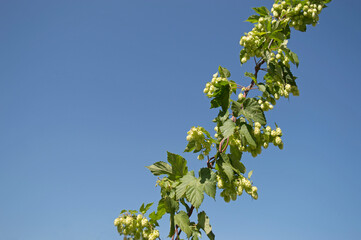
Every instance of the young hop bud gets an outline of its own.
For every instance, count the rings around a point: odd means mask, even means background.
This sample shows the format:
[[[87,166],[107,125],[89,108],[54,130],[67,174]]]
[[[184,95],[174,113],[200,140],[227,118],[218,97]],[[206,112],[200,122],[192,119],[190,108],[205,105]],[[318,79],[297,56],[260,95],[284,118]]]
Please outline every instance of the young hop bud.
[[[282,134],[282,130],[280,128],[276,128],[276,132],[278,136],[281,136]]]
[[[258,193],[256,192],[252,192],[251,195],[253,199],[257,200],[258,198]]]
[[[255,122],[255,127],[260,128],[261,128],[261,124],[259,122]]]
[[[133,218],[129,216],[128,216],[125,221],[126,226],[127,225],[129,225],[133,222]]]
[[[243,191],[243,190],[242,186],[238,186],[237,191],[237,195],[240,196],[242,195]]]
[[[280,145],[282,143],[282,139],[280,137],[276,137],[275,139],[275,143],[276,145]]]
[[[148,219],[147,218],[143,218],[141,222],[141,226],[144,227],[146,227],[148,223]]]
[[[271,136],[274,137],[278,136],[277,135],[276,131],[274,130],[271,131]]]
[[[250,188],[252,187],[250,186],[252,186],[250,181],[248,179],[244,178],[242,178],[242,186],[247,189]]]
[[[159,231],[158,230],[154,230],[153,233],[156,238],[160,237],[159,236]]]
[[[120,218],[116,218],[114,221],[114,226],[116,226],[120,225],[121,221],[120,223]]]
[[[285,86],[285,90],[288,92],[290,92],[292,87],[291,86],[290,84],[286,84]]]

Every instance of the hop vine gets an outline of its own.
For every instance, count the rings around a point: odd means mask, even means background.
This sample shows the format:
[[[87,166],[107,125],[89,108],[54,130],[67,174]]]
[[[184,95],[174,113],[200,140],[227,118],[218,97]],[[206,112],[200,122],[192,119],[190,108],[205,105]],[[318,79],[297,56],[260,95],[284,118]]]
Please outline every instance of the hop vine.
[[[298,56],[288,48],[288,43],[291,37],[291,29],[305,32],[308,26],[316,26],[321,12],[331,0],[284,0],[286,1],[275,1],[270,11],[265,7],[253,8],[256,14],[249,17],[247,21],[254,24],[252,30],[240,37],[240,61],[241,65],[248,63],[252,58],[255,64],[253,73],[245,72],[244,77],[237,76],[238,81],[232,80],[230,70],[220,66],[210,81],[206,83],[203,92],[210,100],[211,108],[219,109],[218,115],[213,119],[214,127],[214,135],[210,134],[206,129],[200,126],[191,127],[186,136],[187,143],[184,152],[196,153],[197,159],[205,161],[205,166],[197,172],[188,169],[187,160],[181,156],[173,153],[167,152],[167,162],[159,161],[147,167],[153,175],[159,176],[155,186],[160,186],[160,199],[155,210],[146,218],[145,214],[153,204],[142,205],[139,211],[131,210],[123,210],[120,216],[115,219],[114,223],[120,235],[128,236],[132,239],[147,239],[152,240],[159,239],[158,222],[165,214],[169,215],[170,229],[168,237],[174,240],[179,240],[183,231],[187,238],[197,240],[204,234],[210,239],[216,239],[206,212],[200,210],[205,195],[215,199],[218,188],[220,197],[226,202],[235,201],[241,196],[248,195],[256,201],[259,197],[259,191],[251,179],[254,170],[248,171],[243,163],[243,158],[256,157],[271,145],[283,150],[284,144],[282,137],[284,133],[278,125],[271,127],[266,118],[265,113],[274,109],[279,100],[300,94],[296,81],[297,77],[292,74],[291,65],[299,66]],[[251,91],[256,91],[252,98],[248,95]],[[193,216],[195,209],[198,216]]]

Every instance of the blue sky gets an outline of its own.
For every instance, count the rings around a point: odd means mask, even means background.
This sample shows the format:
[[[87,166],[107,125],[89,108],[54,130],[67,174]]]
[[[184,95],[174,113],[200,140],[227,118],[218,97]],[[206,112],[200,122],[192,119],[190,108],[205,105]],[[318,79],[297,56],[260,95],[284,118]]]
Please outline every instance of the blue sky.
[[[193,125],[201,125],[211,131],[214,126],[211,121],[218,112],[209,109],[209,99],[201,92],[220,64],[230,70],[234,81],[244,82],[243,72],[251,68],[251,64],[240,67],[238,54],[241,49],[238,43],[241,35],[251,29],[251,24],[243,22],[252,12],[251,7],[272,5],[272,0],[244,1],[159,1],[78,1],[27,1],[13,0],[0,2],[0,191],[0,238],[9,240],[120,239],[112,222],[121,210],[138,208],[142,202],[159,201],[159,189],[154,187],[156,180],[144,166],[166,159],[166,151],[182,154],[188,160],[191,169],[204,165],[192,155],[182,153],[186,144],[186,133]],[[360,89],[359,64],[361,34],[359,26],[359,0],[333,1],[320,17],[320,24],[305,33],[294,32],[288,46],[299,55],[301,65],[293,73],[299,77],[300,96],[280,103],[266,116],[270,123],[276,122],[283,129],[285,148],[281,151],[271,147],[256,159],[246,154],[243,159],[248,170],[254,169],[253,182],[259,189],[259,198],[256,202],[248,196],[226,205],[221,199],[206,199],[202,209],[207,211],[217,239],[285,239],[361,239],[360,201],[361,165]],[[162,237],[167,234],[168,224],[165,218],[160,229]]]

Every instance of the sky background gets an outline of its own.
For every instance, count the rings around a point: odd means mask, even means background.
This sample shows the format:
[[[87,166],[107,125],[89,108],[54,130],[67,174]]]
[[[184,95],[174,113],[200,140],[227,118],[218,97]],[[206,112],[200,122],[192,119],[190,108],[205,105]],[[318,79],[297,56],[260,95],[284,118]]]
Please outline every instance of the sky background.
[[[0,239],[9,240],[112,240],[121,239],[112,223],[122,209],[138,209],[143,202],[158,202],[160,189],[155,187],[156,178],[144,167],[158,161],[166,161],[166,151],[182,154],[188,161],[189,167],[197,169],[205,164],[192,155],[182,153],[186,145],[186,132],[193,126],[201,125],[213,133],[214,124],[210,121],[217,115],[217,110],[209,110],[209,99],[201,92],[220,64],[232,72],[231,79],[244,84],[248,83],[242,73],[252,68],[252,61],[241,68],[239,62],[239,40],[242,34],[251,30],[252,24],[243,22],[252,12],[251,7],[272,5],[272,0],[243,1],[187,0],[82,1],[78,0],[49,1],[1,0],[0,6]],[[277,102],[276,108],[266,115],[271,126],[275,122],[283,129],[285,148],[281,151],[272,146],[255,159],[246,153],[242,159],[248,170],[255,170],[252,179],[260,191],[257,202],[247,195],[227,205],[219,196],[215,200],[206,197],[201,209],[207,211],[217,239],[289,240],[350,239],[361,239],[361,177],[360,76],[360,0],[333,1],[320,15],[320,24],[305,33],[293,32],[288,46],[300,57],[300,67],[293,72],[299,79],[300,96]],[[161,237],[168,233],[168,215],[161,222]]]

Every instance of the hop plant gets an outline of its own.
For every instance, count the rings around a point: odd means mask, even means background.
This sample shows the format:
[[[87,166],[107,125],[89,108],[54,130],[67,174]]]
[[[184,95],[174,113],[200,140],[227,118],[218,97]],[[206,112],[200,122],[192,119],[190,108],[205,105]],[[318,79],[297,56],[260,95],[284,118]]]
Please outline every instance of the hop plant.
[[[272,144],[280,149],[284,147],[282,129],[278,126],[273,128],[267,124],[265,112],[272,110],[279,99],[299,95],[299,90],[296,83],[296,77],[292,74],[290,64],[294,64],[298,67],[299,61],[297,55],[288,48],[288,41],[291,35],[291,28],[301,31],[306,31],[308,25],[316,25],[322,10],[330,0],[290,0],[280,1],[276,0],[270,11],[265,7],[253,8],[258,15],[253,15],[246,20],[254,24],[252,30],[241,36],[239,44],[244,47],[240,52],[240,59],[241,65],[246,63],[253,57],[255,61],[254,73],[245,72],[245,76],[251,78],[249,86],[230,80],[230,73],[227,69],[220,66],[217,73],[213,74],[211,81],[207,83],[203,91],[211,100],[211,108],[219,108],[219,113],[213,121],[216,125],[214,139],[202,126],[192,127],[186,135],[187,144],[185,152],[197,153],[197,158],[201,160],[207,157],[206,166],[200,169],[198,173],[188,170],[187,162],[182,156],[167,152],[168,163],[161,161],[147,167],[155,176],[166,175],[157,180],[156,186],[160,186],[161,199],[158,204],[157,211],[150,214],[149,219],[144,216],[145,211],[125,211],[113,221],[120,234],[136,239],[153,240],[159,238],[159,233],[156,229],[157,221],[166,213],[170,214],[172,227],[169,236],[176,240],[180,239],[179,233],[184,232],[188,238],[197,239],[201,236],[200,230],[204,230],[210,239],[215,239],[205,212],[198,212],[205,194],[215,199],[217,186],[221,191],[220,195],[225,202],[236,201],[244,192],[254,199],[258,199],[258,189],[251,180],[252,171],[248,172],[248,177],[244,176],[246,169],[242,162],[242,158],[251,156],[255,157]],[[199,223],[191,222],[190,217],[194,212],[195,208],[198,213]],[[261,94],[254,97],[248,97],[249,91],[258,89]],[[261,70],[266,72],[263,76],[263,82],[258,75]],[[215,155],[209,156],[212,147],[214,147]],[[232,96],[233,93],[238,97],[235,101]]]
[[[210,149],[211,151],[212,140],[209,133],[202,127],[193,127],[186,133],[188,134],[186,138],[186,140],[189,142],[185,151],[193,151],[194,153],[201,152],[201,154],[199,154],[197,158],[200,160],[203,160],[205,156],[209,155]]]
[[[227,78],[221,77],[218,76],[218,72],[214,74],[212,79],[211,82],[206,83],[206,85],[203,91],[207,96],[208,97],[210,98],[214,96],[215,92],[221,85],[225,84],[229,84],[229,82]]]
[[[119,217],[115,218],[114,223],[120,235],[127,236],[131,238],[149,240],[156,240],[159,236],[159,231],[155,229],[157,223],[154,221],[149,221],[144,215],[139,213],[135,210],[131,210],[129,211],[123,211]]]

